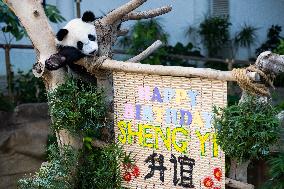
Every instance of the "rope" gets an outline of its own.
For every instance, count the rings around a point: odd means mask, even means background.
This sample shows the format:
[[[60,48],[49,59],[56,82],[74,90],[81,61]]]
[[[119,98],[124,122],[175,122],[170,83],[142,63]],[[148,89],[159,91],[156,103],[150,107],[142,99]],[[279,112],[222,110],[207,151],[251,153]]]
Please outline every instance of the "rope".
[[[270,96],[270,93],[268,88],[267,85],[273,87],[272,81],[271,80],[264,72],[260,70],[256,67],[253,65],[248,66],[250,67],[237,69],[236,68],[232,70],[232,73],[236,80],[239,86],[244,90],[253,95]],[[264,79],[265,83],[266,84],[263,84],[257,83],[251,80],[247,75],[248,72],[255,72],[257,73]]]

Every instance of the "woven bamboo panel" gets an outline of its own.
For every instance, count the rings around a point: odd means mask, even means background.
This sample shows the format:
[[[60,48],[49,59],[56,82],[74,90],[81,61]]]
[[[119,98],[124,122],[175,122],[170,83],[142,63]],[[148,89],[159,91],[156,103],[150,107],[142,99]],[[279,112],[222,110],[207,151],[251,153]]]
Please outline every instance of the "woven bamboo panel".
[[[140,175],[136,178],[132,175],[130,182],[123,181],[123,185],[128,188],[147,188],[164,189],[173,188],[177,189],[188,188],[192,188],[201,189],[206,188],[204,182],[210,186],[222,189],[225,188],[225,155],[217,145],[214,139],[215,134],[211,118],[213,106],[222,107],[226,106],[227,100],[227,83],[223,81],[204,79],[140,74],[120,72],[113,72],[114,90],[115,132],[117,142],[122,144],[125,151],[131,155],[140,171]],[[122,168],[122,174],[132,169]],[[133,136],[131,132],[136,132]]]

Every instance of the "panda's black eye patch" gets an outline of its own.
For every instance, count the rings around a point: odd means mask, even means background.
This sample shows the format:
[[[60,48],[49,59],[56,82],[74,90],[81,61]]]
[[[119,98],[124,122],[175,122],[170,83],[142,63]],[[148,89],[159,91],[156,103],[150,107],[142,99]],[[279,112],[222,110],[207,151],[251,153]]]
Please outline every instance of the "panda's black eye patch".
[[[78,41],[77,44],[77,48],[80,50],[84,49],[83,48],[83,43],[80,41]]]
[[[96,36],[94,35],[89,34],[88,37],[90,41],[95,41],[96,40]]]

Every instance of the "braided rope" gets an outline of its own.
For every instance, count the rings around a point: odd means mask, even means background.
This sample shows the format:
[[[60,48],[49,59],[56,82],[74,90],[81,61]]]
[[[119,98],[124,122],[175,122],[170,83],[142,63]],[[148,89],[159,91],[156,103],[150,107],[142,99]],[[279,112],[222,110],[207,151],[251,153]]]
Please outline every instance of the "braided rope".
[[[236,80],[239,86],[244,90],[253,95],[270,96],[270,93],[268,87],[265,85],[268,84],[269,86],[273,86],[271,79],[262,71],[257,68],[253,65],[250,65],[250,66],[246,68],[242,68],[238,69],[236,68],[232,70],[232,73]],[[247,76],[247,72],[255,72],[259,74],[264,80],[266,84],[262,84],[254,82]]]

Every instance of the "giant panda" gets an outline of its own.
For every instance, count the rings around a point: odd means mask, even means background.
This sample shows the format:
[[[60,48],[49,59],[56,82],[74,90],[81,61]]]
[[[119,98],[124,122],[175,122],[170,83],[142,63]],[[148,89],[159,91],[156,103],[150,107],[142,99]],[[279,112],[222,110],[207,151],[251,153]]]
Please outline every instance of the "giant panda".
[[[90,11],[86,11],[81,18],[76,18],[71,20],[61,29],[57,32],[56,36],[56,40],[58,52],[45,61],[45,67],[51,71],[56,70],[67,65],[69,69],[68,69],[72,74],[70,75],[89,75],[85,69],[81,66],[80,66],[73,63],[84,57],[89,56],[95,56],[98,51],[98,44],[96,30],[94,23],[95,19],[95,15]]]

